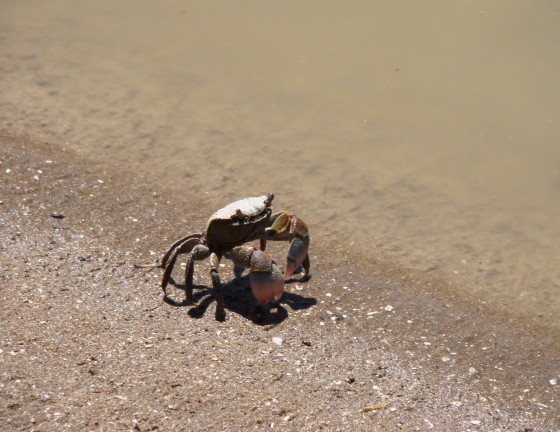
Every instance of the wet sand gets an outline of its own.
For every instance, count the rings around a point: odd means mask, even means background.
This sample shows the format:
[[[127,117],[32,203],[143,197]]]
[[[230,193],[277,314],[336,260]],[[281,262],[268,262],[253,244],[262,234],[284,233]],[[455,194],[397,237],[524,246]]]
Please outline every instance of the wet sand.
[[[359,2],[353,4],[315,2],[269,5],[249,0],[231,5],[207,2],[98,1],[77,5],[67,0],[48,2],[3,2],[0,6],[0,212],[2,324],[0,393],[2,430],[214,430],[218,429],[343,430],[558,430],[560,272],[558,104],[557,6],[546,2],[473,2],[466,4]],[[198,310],[181,305],[183,273],[177,265],[172,304],[162,303],[159,269],[135,269],[133,263],[157,260],[175,238],[203,228],[208,215],[235,198],[275,191],[275,210],[291,210],[306,221],[312,232],[312,280],[290,283],[281,308],[264,323],[255,322],[252,297],[245,278],[235,282],[228,262],[223,269],[228,320],[217,324],[206,262],[196,267]],[[269,251],[282,264],[287,245],[275,244]]]
[[[261,194],[263,189],[282,191],[276,206],[297,212],[332,238],[360,249],[362,254],[379,256],[411,268],[447,278],[461,290],[505,310],[542,316],[542,322],[560,326],[560,169],[560,104],[560,58],[557,54],[559,3],[479,0],[462,4],[357,1],[351,7],[341,2],[312,1],[271,5],[252,0],[226,5],[221,2],[123,0],[119,2],[93,1],[78,7],[70,0],[23,2],[6,0],[0,3],[0,128],[66,144],[77,152],[100,161],[135,162],[138,170],[149,171],[166,187],[181,187],[189,200],[204,195],[216,209],[230,196]]]
[[[159,285],[160,269],[134,269],[134,263],[157,260],[173,240],[188,232],[199,231],[215,208],[232,200],[225,196],[223,202],[185,197],[178,188],[166,187],[134,164],[102,163],[78,155],[65,144],[20,135],[4,130],[0,136],[1,305],[0,388],[2,430],[267,430],[470,430],[477,431],[511,430],[560,431],[559,386],[551,384],[558,380],[559,336],[556,326],[545,326],[537,316],[497,311],[448,282],[361,253],[328,237],[310,219],[312,279],[307,283],[291,282],[279,309],[264,322],[256,322],[253,312],[254,302],[245,278],[235,282],[229,263],[220,271],[226,286],[226,323],[216,322],[207,264],[196,267],[198,311],[182,305],[182,271],[173,273],[178,286],[169,291],[178,304],[163,303]],[[276,244],[269,251],[282,263],[286,245]]]

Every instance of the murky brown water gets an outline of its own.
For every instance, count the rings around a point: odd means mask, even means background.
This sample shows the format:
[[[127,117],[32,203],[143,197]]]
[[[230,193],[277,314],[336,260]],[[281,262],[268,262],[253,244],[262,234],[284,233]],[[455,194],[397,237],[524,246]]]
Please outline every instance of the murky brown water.
[[[311,227],[359,250],[397,260],[405,265],[444,276],[487,301],[553,317],[560,309],[560,144],[560,86],[560,57],[558,53],[560,6],[557,2],[481,1],[462,4],[434,2],[263,2],[37,1],[3,1],[0,5],[0,127],[60,141],[91,156],[158,173],[163,184],[184,189],[184,194],[206,194],[213,207],[239,197],[276,191],[276,208],[290,209],[304,217]]]

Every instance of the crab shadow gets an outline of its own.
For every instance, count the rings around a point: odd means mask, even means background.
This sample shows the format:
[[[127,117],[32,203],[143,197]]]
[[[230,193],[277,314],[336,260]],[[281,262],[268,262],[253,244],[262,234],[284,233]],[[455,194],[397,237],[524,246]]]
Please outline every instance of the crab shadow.
[[[249,282],[249,277],[246,275],[232,280],[222,285],[226,312],[238,314],[258,325],[280,324],[288,317],[287,307],[293,310],[307,309],[317,304],[317,300],[312,297],[305,297],[301,295],[286,291],[281,299],[265,308],[265,314],[257,314],[255,309],[256,305],[255,299],[252,294]],[[215,300],[213,288],[203,285],[194,285],[193,299],[196,305],[191,307],[184,301],[178,301],[169,297],[165,297],[164,301],[168,304],[175,307],[189,307],[188,316],[199,319],[203,317],[210,306]],[[185,291],[185,285],[178,283],[171,277],[169,284],[180,290]],[[287,286],[298,280],[289,280],[285,282]]]

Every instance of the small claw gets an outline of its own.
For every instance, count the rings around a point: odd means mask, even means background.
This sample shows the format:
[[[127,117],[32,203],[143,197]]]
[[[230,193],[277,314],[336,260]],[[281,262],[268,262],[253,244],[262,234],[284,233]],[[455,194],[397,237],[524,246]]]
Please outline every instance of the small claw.
[[[285,212],[280,212],[271,217],[272,225],[266,229],[262,239],[266,240],[285,241],[291,241],[288,256],[284,278],[287,279],[303,264],[306,277],[309,271],[309,264],[308,253],[310,240],[308,228],[304,221],[292,214]]]
[[[299,265],[297,262],[288,258],[287,262],[286,269],[283,276],[285,281],[286,280],[298,269]]]
[[[263,238],[267,240],[284,241],[290,240],[295,237],[304,238],[309,236],[308,228],[304,221],[292,214],[285,212],[281,212],[273,215],[271,218],[272,223],[270,227],[266,228]]]
[[[309,237],[301,238],[297,237],[292,240],[288,253],[288,256],[286,268],[284,275],[284,279],[289,278],[298,268],[304,261],[308,254],[309,246]]]
[[[272,240],[289,240],[292,234],[290,229],[292,225],[292,215],[285,212],[274,214],[271,218],[273,222],[271,226],[265,229],[265,239]]]

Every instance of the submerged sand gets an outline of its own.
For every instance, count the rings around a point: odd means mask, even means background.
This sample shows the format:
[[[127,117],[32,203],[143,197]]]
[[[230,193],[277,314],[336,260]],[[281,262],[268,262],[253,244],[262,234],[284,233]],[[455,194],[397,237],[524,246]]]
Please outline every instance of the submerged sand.
[[[0,2],[0,129],[60,143],[102,163],[120,161],[122,169],[149,171],[163,187],[182,187],[186,202],[206,197],[210,213],[233,199],[270,190],[277,192],[276,208],[294,211],[336,242],[347,242],[367,256],[375,255],[452,281],[458,289],[499,307],[543,316],[542,321],[560,326],[560,217],[559,87],[560,63],[558,52],[560,3],[515,1],[499,2],[484,0],[463,3],[359,2],[351,6],[341,2],[308,1],[296,5],[283,2],[273,5],[253,0],[234,3],[169,0],[163,3],[143,0],[113,2],[93,1],[77,6],[73,0],[48,2]]]
[[[557,327],[540,325],[537,317],[503,313],[464,295],[447,281],[428,277],[336,244],[309,221],[312,237],[312,280],[290,283],[280,308],[261,323],[254,319],[254,303],[246,277],[235,282],[229,262],[221,271],[225,283],[227,322],[216,322],[210,280],[205,262],[196,268],[199,308],[194,312],[181,303],[183,275],[178,266],[174,276],[177,284],[170,291],[177,304],[164,303],[159,285],[160,269],[135,269],[134,263],[156,261],[172,241],[188,232],[199,231],[217,206],[204,200],[186,200],[179,190],[167,188],[130,166],[103,164],[83,158],[58,143],[3,132],[0,137],[0,261],[1,335],[0,344],[0,417],[3,431],[100,430],[168,431],[173,430],[401,430],[560,431],[558,344]],[[286,249],[282,243],[269,250],[281,262]]]

